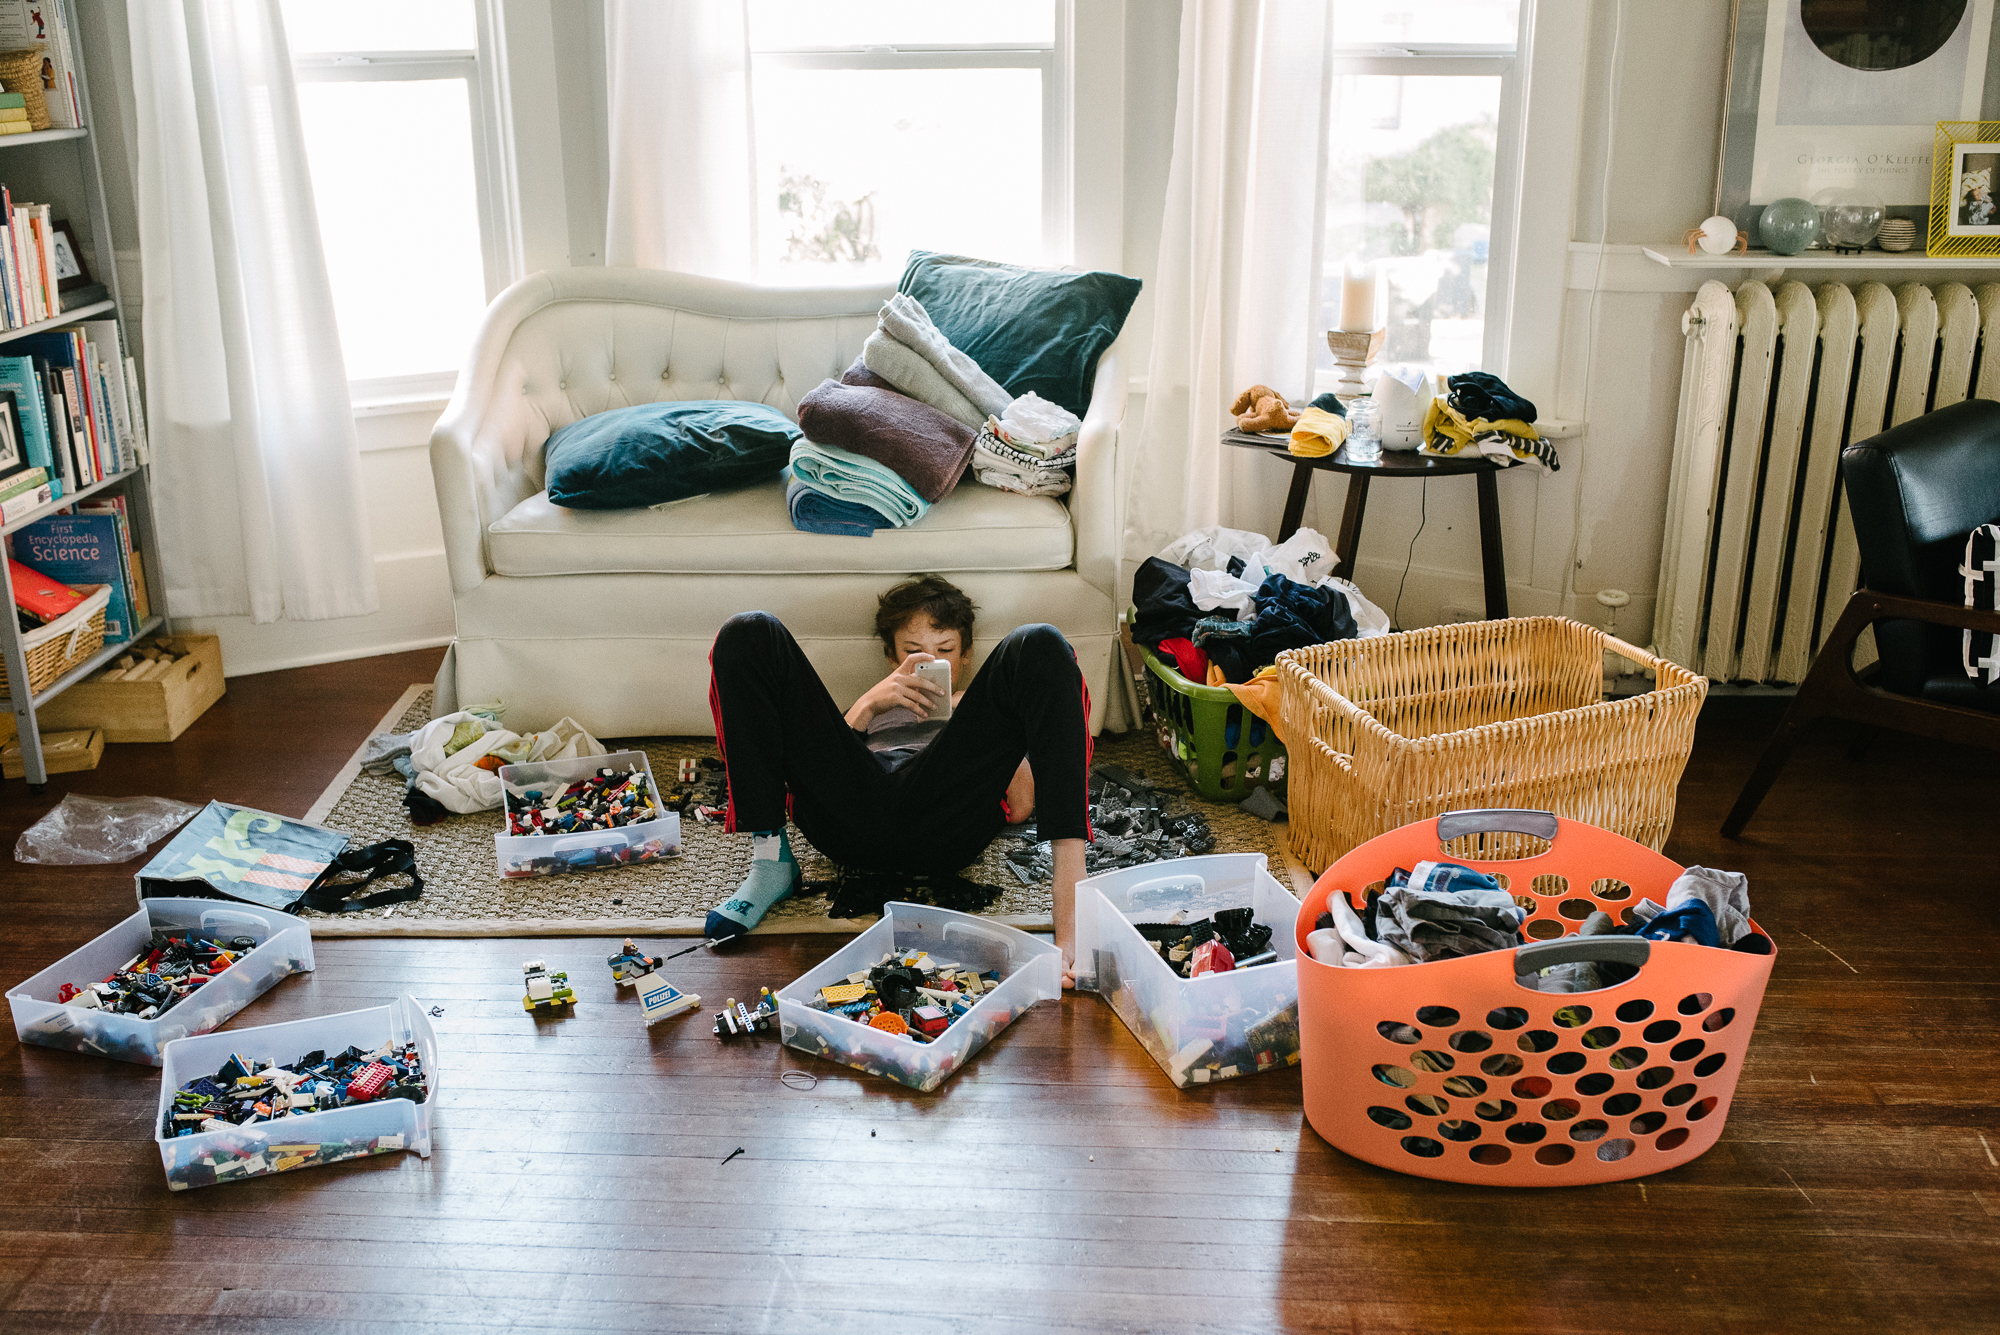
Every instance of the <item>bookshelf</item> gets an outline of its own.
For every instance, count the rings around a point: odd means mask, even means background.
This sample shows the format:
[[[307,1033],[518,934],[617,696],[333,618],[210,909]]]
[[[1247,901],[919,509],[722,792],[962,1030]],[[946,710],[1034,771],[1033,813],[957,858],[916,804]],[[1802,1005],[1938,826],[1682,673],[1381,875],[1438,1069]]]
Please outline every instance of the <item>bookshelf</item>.
[[[121,350],[130,354],[135,346],[125,325],[112,235],[85,76],[87,60],[78,31],[72,33],[82,128],[52,129],[0,138],[0,178],[21,197],[53,204],[69,218],[91,276],[106,286],[108,297],[46,320],[0,331],[0,356],[9,355],[7,344],[92,319],[117,320]],[[4,561],[0,561],[0,588],[8,613],[0,619],[0,659],[6,667],[8,695],[0,705],[12,713],[22,753],[22,767],[30,793],[41,794],[48,780],[37,715],[51,700],[129,650],[130,644],[167,627],[164,579],[151,503],[149,470],[142,458],[138,464],[74,490],[0,526],[1,538],[58,510],[96,496],[123,496],[134,548],[140,555],[146,594],[152,613],[137,627],[131,641],[109,644],[41,689],[31,693],[22,636],[13,608],[12,577]]]

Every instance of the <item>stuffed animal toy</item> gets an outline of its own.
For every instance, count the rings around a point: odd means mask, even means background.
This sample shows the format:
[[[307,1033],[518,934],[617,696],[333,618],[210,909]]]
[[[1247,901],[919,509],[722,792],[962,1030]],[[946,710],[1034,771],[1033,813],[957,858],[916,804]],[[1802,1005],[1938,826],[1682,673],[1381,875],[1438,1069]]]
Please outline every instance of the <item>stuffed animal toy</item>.
[[[1266,385],[1254,385],[1237,396],[1229,411],[1236,416],[1238,429],[1245,432],[1288,432],[1299,420],[1299,412],[1289,407],[1283,395]]]

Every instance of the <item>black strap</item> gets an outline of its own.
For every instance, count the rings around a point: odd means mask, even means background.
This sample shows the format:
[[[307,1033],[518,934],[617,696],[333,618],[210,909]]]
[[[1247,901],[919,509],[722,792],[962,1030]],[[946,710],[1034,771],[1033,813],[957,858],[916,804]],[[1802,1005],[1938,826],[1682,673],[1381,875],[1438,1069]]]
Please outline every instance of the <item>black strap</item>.
[[[306,892],[301,901],[304,908],[323,913],[338,913],[377,908],[418,899],[423,889],[423,880],[417,870],[414,847],[410,840],[392,839],[339,854]],[[355,898],[349,897],[381,878],[400,875],[409,878],[406,885]]]

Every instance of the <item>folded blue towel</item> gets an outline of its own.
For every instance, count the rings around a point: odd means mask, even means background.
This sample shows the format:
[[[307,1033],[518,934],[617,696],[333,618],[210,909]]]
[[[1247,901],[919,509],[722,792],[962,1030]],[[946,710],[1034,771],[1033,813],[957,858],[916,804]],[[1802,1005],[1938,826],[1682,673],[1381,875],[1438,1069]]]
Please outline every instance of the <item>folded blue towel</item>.
[[[931,506],[906,481],[886,465],[837,446],[820,444],[803,438],[793,443],[790,458],[793,475],[813,490],[839,501],[865,505],[884,516],[889,526],[904,527],[921,519]]]
[[[870,537],[877,528],[892,526],[889,519],[868,505],[838,499],[820,492],[791,475],[787,480],[786,499],[794,527],[803,532]]]

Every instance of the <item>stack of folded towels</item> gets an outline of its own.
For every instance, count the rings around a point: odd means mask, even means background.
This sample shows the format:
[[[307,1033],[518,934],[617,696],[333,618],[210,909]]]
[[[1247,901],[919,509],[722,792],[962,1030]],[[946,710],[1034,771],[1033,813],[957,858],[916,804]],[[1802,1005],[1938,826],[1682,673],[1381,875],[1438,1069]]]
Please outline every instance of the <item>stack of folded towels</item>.
[[[838,381],[827,379],[799,402],[798,425],[805,435],[792,447],[786,500],[795,526],[803,531],[866,536],[883,527],[904,527],[914,523],[956,486],[970,465],[983,483],[1030,495],[1060,495],[1068,490],[1080,422],[1073,414],[1035,395],[1012,396],[940,332],[918,300],[899,292],[886,303],[861,355]]]

